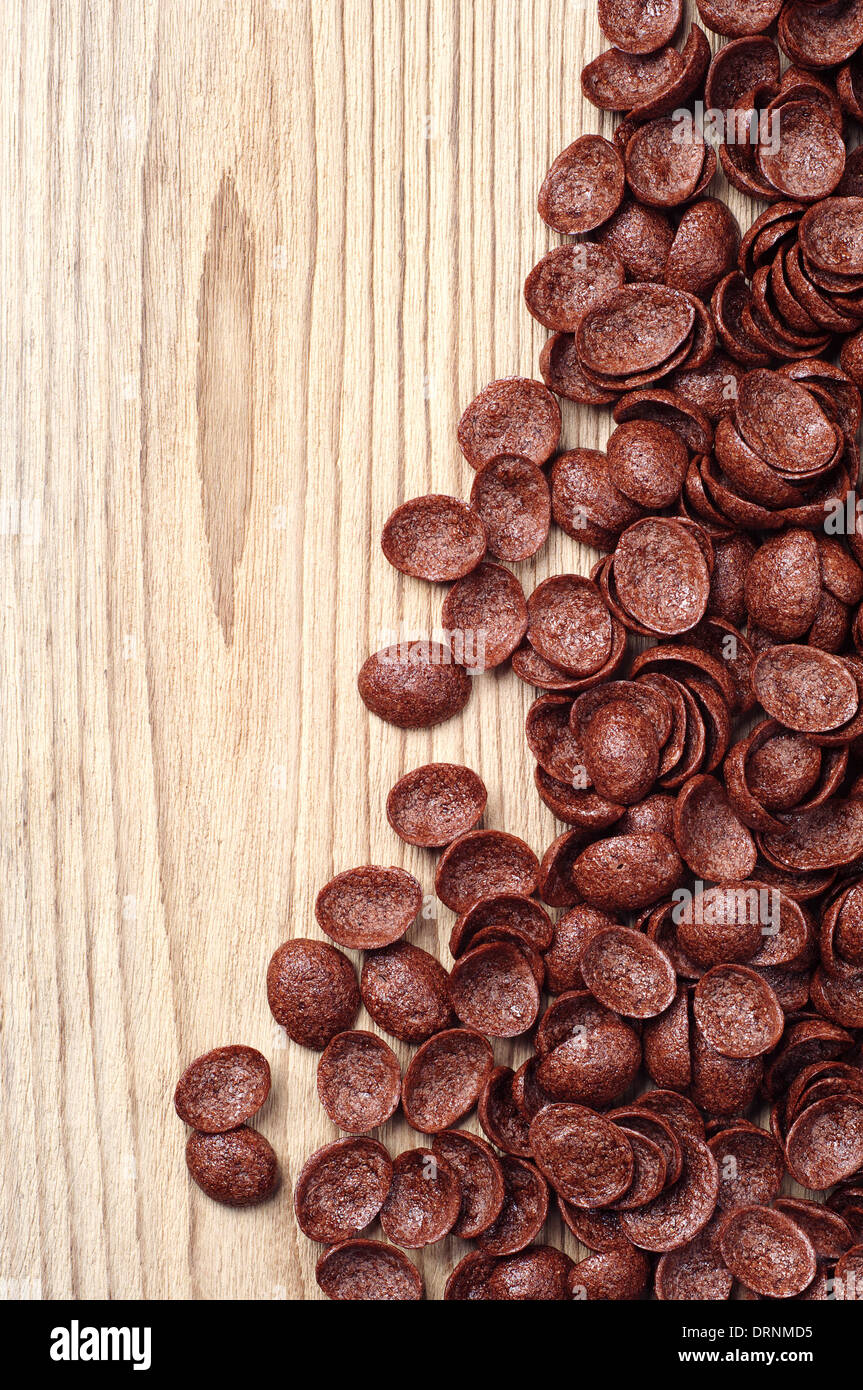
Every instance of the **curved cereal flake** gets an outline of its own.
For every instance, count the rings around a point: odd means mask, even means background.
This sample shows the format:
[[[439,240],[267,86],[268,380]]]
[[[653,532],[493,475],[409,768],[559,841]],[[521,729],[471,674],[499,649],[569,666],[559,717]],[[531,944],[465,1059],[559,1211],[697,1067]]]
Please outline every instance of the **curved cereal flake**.
[[[548,1185],[534,1164],[522,1158],[506,1154],[500,1161],[503,1177],[504,1196],[500,1211],[495,1220],[477,1238],[478,1247],[489,1254],[500,1256],[513,1254],[525,1248],[537,1237],[545,1222],[548,1208]]]
[[[813,974],[810,989],[810,996],[813,1006],[824,1016],[846,1027],[857,1029],[863,1028],[863,971],[857,971],[847,976],[832,977],[820,966]]]
[[[649,207],[630,199],[625,199],[618,211],[595,234],[596,241],[616,256],[625,268],[629,279],[638,282],[661,281],[675,233],[667,213],[660,209]]]
[[[488,894],[479,898],[457,919],[450,936],[450,949],[453,957],[459,957],[474,944],[479,933],[488,928],[513,929],[539,952],[546,950],[552,940],[553,928],[550,918],[544,908],[525,894],[505,892]]]
[[[734,417],[741,434],[752,449],[772,467],[792,473],[803,473],[829,464],[836,450],[835,431],[815,398],[804,386],[777,372],[757,369],[746,374],[740,383],[735,404]]]
[[[576,1010],[570,1029],[552,1046],[545,1039],[534,1075],[544,1098],[595,1106],[606,1105],[620,1098],[635,1079],[641,1059],[641,1050],[637,1034],[628,1026],[609,1012],[592,1003],[591,996],[586,993],[572,1000],[571,1007]],[[570,1007],[566,995],[556,1001],[563,1007]],[[541,1024],[541,1030],[548,1019],[548,1011]]]
[[[576,235],[591,231],[609,219],[618,208],[624,196],[625,180],[623,161],[613,144],[598,135],[582,135],[556,158],[546,175],[540,190],[538,204],[539,215],[548,226],[563,234]]]
[[[297,1179],[294,1191],[294,1209],[299,1227],[310,1239],[330,1244],[345,1240],[359,1233],[377,1217],[390,1189],[393,1176],[393,1164],[386,1149],[377,1141],[364,1137],[340,1140],[320,1148],[306,1162]]]
[[[860,229],[860,219],[863,214],[863,198],[850,198],[839,197],[826,199],[806,212],[800,224],[799,237],[802,250],[814,267],[842,276],[863,274],[863,236]]]
[[[514,1073],[511,1067],[500,1066],[496,1068],[488,1077],[478,1103],[478,1117],[483,1130],[489,1140],[505,1153],[524,1158],[531,1157],[529,1137],[529,1122],[521,1113],[516,1103],[513,1090]]]
[[[473,1249],[453,1269],[447,1279],[444,1295],[444,1301],[485,1301],[491,1298],[488,1289],[488,1280],[499,1262],[498,1258]]]
[[[342,1242],[325,1251],[318,1259],[315,1272],[317,1284],[332,1301],[420,1301],[423,1295],[423,1283],[419,1272],[404,1253],[395,1247],[372,1240],[355,1239]]]
[[[590,938],[581,955],[581,967],[585,982],[594,997],[618,1014],[636,1018],[653,1018],[672,1005],[676,990],[676,979],[673,967],[665,954],[642,933],[620,926],[612,926],[600,930]]]
[[[692,332],[696,318],[694,306],[680,291],[652,284],[626,285],[583,317],[576,334],[576,347],[581,364],[596,374],[611,378],[654,370],[670,360]]]
[[[776,1208],[792,1219],[810,1239],[819,1260],[836,1260],[854,1245],[854,1234],[847,1222],[837,1213],[814,1201],[790,1198],[779,1198],[775,1203]]]
[[[590,1250],[600,1252],[633,1248],[631,1242],[624,1232],[618,1214],[609,1208],[588,1210],[574,1206],[556,1193],[557,1204],[563,1222],[576,1238]]]
[[[839,901],[835,927],[835,949],[846,962],[857,968],[863,968],[863,885],[858,881],[845,892]]]
[[[763,507],[776,510],[794,505],[798,498],[798,493],[792,483],[784,476],[776,471],[750,448],[731,419],[723,418],[716,428],[714,451],[716,462],[722,470],[728,486],[737,489],[740,495]]]
[[[538,322],[551,331],[573,333],[587,312],[606,299],[624,283],[624,268],[616,258],[602,247],[586,243],[568,244],[554,248],[545,254],[529,274],[525,282],[524,297],[528,310]]]
[[[694,1017],[707,1042],[723,1056],[734,1059],[747,1060],[773,1050],[781,1039],[784,1029],[784,1015],[776,998],[766,981],[753,970],[735,963],[712,967],[696,984],[693,1002]]]
[[[407,1042],[423,1042],[432,1035],[446,1029],[453,1019],[449,998],[449,977],[439,961],[422,949],[401,940],[391,946],[367,953],[362,968],[360,986],[362,1001],[370,1015],[378,1025],[393,1036]]]
[[[539,797],[558,819],[577,828],[594,831],[607,828],[621,818],[625,809],[624,805],[610,801],[591,790],[575,789],[567,783],[555,779],[537,765],[534,778]]]
[[[186,1145],[186,1162],[191,1177],[207,1196],[226,1205],[240,1207],[254,1205],[268,1199],[276,1189],[279,1179],[278,1163],[274,1151],[265,1136],[242,1125],[226,1132],[209,1133],[192,1130]]]
[[[581,726],[582,754],[584,766],[598,794],[627,806],[641,801],[651,789],[659,771],[660,746],[656,728],[648,712],[632,699],[612,699],[597,707]]]
[[[613,403],[617,398],[616,390],[606,390],[587,379],[578,361],[574,333],[557,332],[546,341],[539,359],[540,372],[547,386],[559,396],[584,404],[599,405]]]
[[[821,749],[802,735],[784,731],[775,721],[768,721],[759,728],[769,730],[767,737],[754,743],[746,764],[746,780],[754,795],[767,809],[778,811],[794,809],[818,783],[825,759]]]
[[[757,659],[753,671],[753,684],[757,697],[766,711],[786,727],[805,733],[828,733],[841,727],[856,715],[859,705],[858,686],[852,671],[843,659],[808,646],[790,644],[766,649]]]
[[[416,1148],[402,1153],[393,1160],[391,1185],[380,1212],[381,1227],[388,1239],[406,1249],[418,1249],[443,1239],[454,1227],[461,1211],[461,1187],[457,1172],[442,1155],[427,1148]]]
[[[626,1193],[613,1204],[614,1209],[620,1211],[636,1209],[655,1199],[666,1187],[667,1168],[665,1155],[661,1146],[638,1129],[633,1128],[615,1115],[615,1121],[629,1142],[633,1152],[635,1167],[633,1179]]]
[[[669,518],[644,518],[627,529],[620,538],[613,559],[614,582],[621,603],[628,613],[650,631],[669,636],[679,635],[697,626],[706,612],[710,589],[710,570],[698,538],[681,523]]]
[[[583,692],[574,699],[570,717],[570,725],[576,737],[583,739],[597,714],[608,705],[618,706],[625,705],[646,717],[655,732],[656,741],[663,749],[674,733],[674,706],[665,689],[644,681],[618,681],[610,681]]]
[[[863,599],[863,570],[838,539],[819,535],[817,539],[823,585],[831,594],[845,604],[852,605]]]
[[[513,1037],[525,1033],[536,1020],[540,1005],[540,993],[526,954],[513,944],[500,941],[476,947],[460,957],[451,971],[450,992],[454,1010],[462,1023],[491,1037]]]
[[[547,661],[532,648],[526,639],[513,654],[511,663],[514,674],[522,681],[538,690],[545,690],[552,693],[571,694],[602,679],[604,667],[591,677],[578,678]]]
[[[843,369],[859,387],[863,388],[863,329],[843,343],[840,355],[840,361]]]
[[[573,1263],[564,1253],[551,1246],[534,1245],[512,1255],[497,1258],[488,1279],[486,1297],[494,1301],[568,1301],[568,1282]]]
[[[745,605],[750,619],[782,641],[793,641],[804,636],[814,621],[821,595],[821,576],[816,542],[811,532],[792,528],[778,536],[768,538],[756,551],[747,568],[744,583]]]
[[[598,0],[598,20],[601,31],[614,47],[628,53],[648,54],[670,42],[679,27],[682,16],[682,0]]]
[[[519,580],[505,567],[485,562],[455,583],[447,595],[442,608],[442,623],[453,646],[460,642],[475,652],[475,670],[480,671],[496,667],[510,657],[525,637],[528,620],[527,605]]]
[[[714,1157],[704,1140],[680,1127],[677,1131],[683,1154],[683,1168],[680,1178],[652,1202],[634,1211],[620,1213],[623,1227],[635,1245],[644,1250],[660,1253],[680,1248],[695,1238],[709,1222],[716,1208],[719,1183],[719,1175]]]
[[[543,1107],[551,1102],[552,1098],[542,1088],[537,1078],[540,1058],[533,1056],[521,1065],[514,1074],[512,1084],[512,1095],[518,1109],[528,1124]]]
[[[181,1119],[195,1129],[209,1133],[223,1132],[238,1127],[258,1111],[267,1099],[271,1084],[270,1067],[265,1057],[257,1050],[240,1044],[234,1044],[215,1049],[195,1059],[184,1071],[176,1087],[174,1098],[175,1110]]]
[[[850,197],[863,197],[863,150],[859,146],[847,154],[845,173],[837,191],[837,196]]]
[[[722,1257],[728,1269],[746,1287],[767,1298],[787,1298],[800,1294],[815,1277],[817,1267],[814,1249],[805,1233],[783,1212],[763,1206],[755,1205],[732,1212],[722,1227],[719,1240]]]
[[[625,834],[644,831],[664,834],[673,839],[673,813],[674,799],[662,793],[653,793],[629,808],[620,823],[620,831]]]
[[[538,1166],[561,1196],[574,1205],[589,1209],[606,1206],[623,1195],[630,1185],[634,1174],[634,1159],[631,1145],[617,1125],[582,1105],[556,1104],[545,1107],[530,1124],[530,1140]]]
[[[297,938],[280,945],[269,962],[266,984],[269,1007],[277,1022],[282,1025],[292,1040],[306,1047],[323,1050],[334,1036],[352,1027],[360,1008],[360,993],[354,968],[348,957],[328,943],[306,938]]]
[[[614,486],[605,454],[593,449],[578,449],[564,452],[556,459],[551,471],[552,509],[554,520],[567,534],[601,550],[613,550],[619,534],[642,515],[641,509]]]
[[[757,164],[764,177],[782,194],[789,198],[810,202],[826,198],[834,191],[841,180],[845,164],[845,147],[842,137],[821,105],[815,101],[802,99],[785,103],[781,108],[781,134],[778,142],[772,139],[772,127],[778,114],[775,110],[761,119],[762,137],[757,149]]]
[[[664,426],[673,430],[688,450],[700,455],[709,451],[713,443],[714,433],[709,416],[698,404],[688,400],[682,392],[657,386],[652,386],[627,393],[614,407],[613,416],[616,422],[641,421]],[[708,360],[713,361],[715,353]]]
[[[708,969],[716,965],[750,961],[763,946],[765,929],[772,924],[765,920],[773,906],[768,890],[763,897],[759,885],[738,880],[718,884],[686,898],[677,914],[677,937],[679,944],[692,960]]]
[[[359,693],[366,707],[380,718],[401,728],[425,728],[441,723],[460,713],[469,700],[472,689],[471,680],[463,666],[457,663],[451,650],[437,643],[418,641],[382,649],[368,658],[361,669],[358,678]]]
[[[464,411],[458,426],[458,444],[469,465],[476,469],[503,454],[522,456],[539,466],[545,463],[557,449],[561,427],[560,410],[555,398],[542,382],[526,378],[512,377],[494,381],[485,387]]]
[[[713,32],[729,38],[766,32],[778,16],[785,0],[751,0],[742,7],[738,0],[696,0],[699,14],[704,22]]]
[[[402,1104],[405,1116],[412,1127],[422,1133],[435,1133],[450,1128],[474,1107],[493,1068],[494,1062],[491,1046],[486,1038],[468,1029],[450,1029],[436,1034],[421,1046],[412,1059],[403,1079]]]
[[[663,1187],[670,1187],[681,1175],[683,1163],[682,1149],[673,1125],[667,1119],[642,1107],[637,1100],[631,1104],[618,1107],[608,1116],[627,1130],[648,1138],[658,1147],[664,1158],[665,1172]]]
[[[778,244],[786,244],[796,230],[800,217],[805,209],[803,204],[790,200],[783,200],[766,209],[748,228],[741,241],[738,264],[742,275],[751,280],[770,253],[775,253]]]
[[[647,1020],[642,1035],[642,1040],[645,1069],[652,1080],[659,1086],[684,1090],[690,1086],[692,1079],[688,990],[681,988],[677,993],[675,999],[665,1012],[657,1017]]]
[[[745,369],[722,349],[718,347],[705,365],[697,369],[682,367],[673,372],[668,382],[671,391],[685,400],[690,406],[702,411],[713,424],[732,409],[733,399],[728,393],[736,391]]]
[[[815,6],[807,0],[790,0],[784,6],[779,18],[778,37],[780,45],[791,60],[808,68],[830,67],[847,61],[863,41],[863,3],[859,0],[842,0],[837,4]]]
[[[487,791],[481,778],[469,768],[451,763],[425,764],[404,775],[390,790],[386,805],[387,819],[400,838],[407,843],[423,847],[443,847],[473,828],[481,818],[487,801]]]
[[[847,765],[847,750],[836,748],[823,755],[820,747],[805,736],[785,729],[777,720],[767,719],[754,728],[747,738],[735,745],[725,764],[726,783],[731,797],[742,818],[753,828],[765,830],[781,829],[781,824],[770,812],[807,808],[821,803],[836,790]]]
[[[540,1062],[536,1070],[537,1083],[549,1100],[599,1106],[618,1101],[635,1080],[639,1066],[640,1052],[636,1036],[628,1031],[609,1027],[596,1030],[586,1040],[572,1039],[562,1043]]]
[[[344,871],[331,880],[318,893],[315,903],[315,917],[322,930],[341,946],[351,949],[372,949],[387,946],[404,936],[422,907],[423,898],[420,883],[405,871],[396,867],[364,866]]]
[[[631,128],[643,121],[678,111],[694,96],[701,87],[710,62],[711,52],[709,41],[698,25],[692,24],[686,40],[680,53],[681,65],[679,72],[668,81],[662,89],[638,104],[631,112],[627,121],[622,124],[615,133],[615,141],[625,148]],[[715,155],[711,149],[706,162],[711,166],[709,176],[702,178],[701,187],[706,186],[715,171],[716,165]]]
[[[836,75],[836,92],[843,110],[859,121],[863,121],[863,63],[859,51],[854,58],[843,66]],[[839,190],[843,195],[846,191],[844,187]]]
[[[858,1243],[863,1237],[863,1186],[855,1186],[852,1182],[836,1189],[826,1200],[826,1207],[840,1214],[852,1230]]]
[[[582,575],[564,574],[547,579],[535,589],[528,600],[528,641],[547,660],[576,676],[587,676],[602,668],[612,652],[612,623],[608,610],[596,585]]]
[[[635,419],[619,424],[610,437],[607,445],[608,471],[617,489],[639,506],[658,510],[672,505],[680,494],[688,464],[688,450],[678,434],[668,426],[651,420]]]
[[[514,926],[489,925],[477,931],[473,937],[471,944],[471,952],[485,945],[504,945],[515,948],[525,960],[536,984],[537,990],[541,991],[544,985],[545,969],[541,954],[536,948],[530,933]],[[522,992],[522,1000],[526,999],[526,994]]]
[[[761,1057],[741,1059],[727,1057],[712,1047],[696,1022],[691,1037],[692,1082],[689,1094],[704,1115],[716,1121],[724,1122],[745,1112],[755,1103],[762,1082],[764,1067]]]
[[[650,1277],[650,1262],[640,1251],[632,1247],[590,1255],[577,1263],[570,1273],[569,1289],[571,1298],[577,1301],[632,1301],[640,1299],[648,1284]]]
[[[464,913],[481,898],[499,893],[530,895],[535,890],[539,863],[532,850],[518,837],[496,830],[469,831],[450,845],[439,862],[435,880],[435,890],[441,901],[458,913]]]
[[[630,1031],[629,1026],[593,998],[584,987],[551,1001],[537,1028],[534,1041],[538,1057],[542,1058],[564,1042],[574,1039],[582,1041],[591,1034],[604,1027]]]
[[[472,571],[482,558],[486,548],[485,530],[480,518],[467,504],[456,498],[435,494],[409,500],[394,511],[385,524],[381,542],[385,556],[395,568],[411,576],[436,581],[455,580]]]
[[[533,756],[544,770],[552,777],[573,784],[578,771],[582,767],[584,756],[581,748],[570,728],[570,716],[572,701],[569,697],[550,693],[539,697],[529,708],[525,724],[526,741]]]
[[[594,105],[601,109],[617,111],[626,111],[650,101],[661,93],[680,76],[684,66],[682,56],[673,47],[663,47],[648,55],[627,54],[616,48],[605,50],[581,71],[581,85],[583,94]]]
[[[691,1100],[671,1090],[659,1088],[645,1092],[640,1095],[637,1103],[640,1110],[645,1110],[663,1120],[670,1125],[679,1138],[682,1132],[688,1133],[691,1137],[704,1140],[705,1134],[704,1120]]]
[[[362,1134],[386,1122],[394,1113],[400,1101],[401,1078],[398,1060],[390,1047],[376,1035],[366,1031],[357,1030],[340,1033],[330,1042],[319,1060],[317,1074],[317,1091],[323,1107],[334,1124],[348,1133]]]
[[[766,1097],[771,1100],[784,1096],[790,1085],[802,1071],[816,1063],[833,1060],[848,1052],[853,1040],[852,1035],[844,1029],[824,1019],[807,1017],[787,1027],[782,1044],[770,1062],[765,1074],[764,1089]]]
[[[683,858],[696,877],[716,882],[749,878],[754,870],[757,856],[756,847],[749,832],[733,811],[722,785],[712,776],[700,775],[689,779],[678,795],[674,815],[675,842]]]
[[[749,94],[759,88],[779,82],[780,56],[773,42],[768,38],[757,36],[745,36],[721,46],[712,58],[705,82],[704,100],[707,108],[729,113],[747,109]]]
[[[725,350],[737,363],[752,368],[769,365],[771,354],[755,342],[743,323],[743,312],[751,300],[751,292],[743,276],[737,271],[732,271],[720,281],[714,290],[710,302],[717,333]]]
[[[554,927],[553,941],[544,956],[546,971],[546,989],[549,994],[556,995],[584,988],[584,983],[580,965],[581,952],[592,934],[615,924],[614,919],[595,909],[579,904],[574,906],[560,918]]]
[[[711,1222],[700,1234],[686,1244],[663,1254],[657,1262],[655,1277],[655,1291],[658,1301],[724,1301],[730,1298],[734,1283],[733,1275],[726,1269],[718,1245],[719,1222]]]
[[[699,191],[707,150],[696,126],[691,138],[681,142],[673,116],[660,116],[639,127],[628,141],[625,152],[626,180],[633,195],[649,206],[668,208],[685,203]]]
[[[543,902],[552,907],[569,908],[578,900],[572,879],[572,867],[583,845],[584,837],[578,830],[569,830],[558,836],[546,850],[540,862],[537,891]]]
[[[539,551],[547,539],[551,516],[551,500],[548,482],[538,466],[529,460],[512,455],[501,455],[485,464],[478,470],[471,489],[470,504],[479,516],[485,528],[489,555],[508,562],[526,560]]]
[[[683,864],[673,842],[663,835],[649,832],[640,832],[598,841],[584,850],[573,866],[573,879],[580,896],[592,906],[608,911],[637,911],[667,897],[683,878]]]
[[[443,1158],[456,1174],[460,1184],[461,1204],[458,1218],[451,1233],[464,1239],[475,1238],[490,1227],[500,1214],[505,1195],[504,1174],[500,1162],[489,1145],[481,1138],[466,1131],[448,1130],[435,1134],[432,1143],[432,1151],[436,1157]]]
[[[708,298],[718,282],[736,266],[740,242],[740,229],[734,216],[725,203],[713,198],[705,198],[694,203],[686,209],[680,222],[665,265],[664,280],[666,285],[684,290],[703,298]]]

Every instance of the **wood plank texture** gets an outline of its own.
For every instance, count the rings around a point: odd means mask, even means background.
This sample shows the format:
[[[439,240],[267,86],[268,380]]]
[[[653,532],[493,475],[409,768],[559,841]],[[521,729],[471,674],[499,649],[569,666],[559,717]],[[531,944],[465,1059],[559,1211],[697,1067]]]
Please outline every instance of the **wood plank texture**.
[[[263,980],[270,953],[287,935],[315,934],[313,896],[333,873],[360,862],[402,863],[432,892],[434,857],[399,843],[383,816],[386,791],[406,769],[434,758],[464,761],[482,773],[490,792],[486,823],[521,834],[541,853],[557,826],[535,795],[522,728],[531,693],[508,672],[482,677],[464,717],[430,732],[403,734],[367,717],[356,694],[356,670],[388,631],[437,623],[441,591],[396,574],[379,553],[380,525],[399,500],[429,490],[466,494],[471,478],[454,440],[460,410],[488,379],[534,373],[545,333],[526,313],[520,288],[528,270],[555,239],[535,215],[536,189],[551,159],[580,132],[614,125],[582,101],[577,74],[602,45],[591,0],[169,0],[151,6],[112,0],[7,0],[3,6],[0,264],[2,329],[2,727],[3,1135],[0,1168],[5,1216],[0,1291],[11,1297],[316,1298],[315,1248],[295,1230],[290,1187],[304,1156],[335,1135],[314,1093],[317,1055],[286,1044],[268,1013]],[[285,1181],[272,1204],[242,1213],[218,1207],[189,1184],[171,1096],[180,1068],[201,1051],[231,1040],[259,1046],[273,1062],[274,1093],[257,1120],[280,1155]],[[515,567],[526,589],[560,569],[587,571],[592,555],[558,532],[537,560]],[[608,413],[565,407],[565,443],[598,446],[608,434]],[[465,1246],[450,1240],[417,1257],[434,1297]],[[444,954],[452,915],[430,905],[411,938]],[[399,1121],[382,1135],[399,1149],[411,1139]],[[753,206],[729,198],[746,225]]]

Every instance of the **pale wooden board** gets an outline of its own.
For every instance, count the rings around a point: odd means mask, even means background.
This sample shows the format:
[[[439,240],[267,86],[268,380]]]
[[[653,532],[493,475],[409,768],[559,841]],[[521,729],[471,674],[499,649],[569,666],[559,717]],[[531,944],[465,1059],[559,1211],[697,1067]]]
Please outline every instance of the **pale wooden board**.
[[[534,373],[545,333],[526,313],[520,289],[527,271],[555,240],[535,214],[536,189],[551,159],[580,132],[614,126],[581,100],[578,71],[602,46],[591,2],[544,0],[167,0],[157,5],[6,0],[2,15],[2,553],[3,851],[3,1248],[0,1289],[6,1296],[315,1298],[315,1248],[295,1229],[290,1186],[305,1155],[336,1135],[315,1098],[315,1054],[285,1044],[267,1009],[263,980],[270,953],[288,935],[314,933],[313,896],[332,873],[361,862],[402,863],[431,891],[435,859],[398,842],[383,816],[385,793],[401,772],[433,758],[468,762],[489,785],[488,823],[523,835],[540,853],[558,828],[535,794],[522,728],[531,693],[508,672],[483,678],[464,717],[432,732],[405,735],[366,716],[354,687],[360,661],[402,622],[426,630],[438,621],[441,591],[396,575],[379,552],[381,522],[401,499],[429,490],[466,494],[472,480],[453,437],[461,408],[488,379]],[[275,1202],[245,1213],[219,1208],[189,1184],[171,1096],[180,1068],[202,1050],[234,1039],[259,1046],[273,1062],[274,1091],[258,1122],[280,1154],[285,1181]],[[526,589],[557,570],[587,570],[592,556],[558,532],[536,562],[516,567]],[[565,406],[565,444],[601,445],[609,416]],[[433,1296],[466,1246],[453,1240],[418,1257]],[[411,934],[443,957],[452,915],[442,909]],[[399,1149],[413,1138],[400,1122],[382,1136]],[[746,226],[753,208],[731,197]]]

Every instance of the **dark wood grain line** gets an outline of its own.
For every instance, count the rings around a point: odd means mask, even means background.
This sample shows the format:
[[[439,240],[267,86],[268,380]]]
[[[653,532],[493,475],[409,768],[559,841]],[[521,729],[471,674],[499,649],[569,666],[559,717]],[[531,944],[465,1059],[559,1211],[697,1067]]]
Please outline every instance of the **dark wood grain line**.
[[[253,407],[255,254],[252,232],[230,171],[225,172],[213,201],[201,280],[198,313],[197,406],[198,420],[198,465],[201,478],[204,528],[208,539],[214,604],[227,646],[233,641],[236,576],[244,550],[252,493],[254,462],[254,411]]]

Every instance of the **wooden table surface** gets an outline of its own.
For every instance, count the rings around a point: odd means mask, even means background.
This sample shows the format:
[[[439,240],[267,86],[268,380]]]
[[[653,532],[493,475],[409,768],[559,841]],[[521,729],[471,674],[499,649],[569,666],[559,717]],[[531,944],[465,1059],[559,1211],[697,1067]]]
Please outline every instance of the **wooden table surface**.
[[[466,494],[472,477],[454,442],[459,413],[494,376],[534,373],[545,332],[527,314],[520,289],[527,271],[556,239],[535,215],[536,189],[551,159],[580,132],[614,125],[580,98],[579,69],[602,48],[592,0],[168,0],[156,5],[6,0],[2,13],[2,525],[3,1136],[0,1165],[5,1217],[0,1290],[6,1297],[316,1298],[315,1248],[294,1226],[290,1189],[304,1157],[337,1134],[316,1102],[315,1054],[286,1043],[268,1012],[263,979],[271,952],[287,935],[317,935],[313,897],[331,874],[362,862],[404,865],[431,895],[435,857],[401,844],[384,819],[385,792],[403,771],[435,758],[467,762],[489,785],[486,823],[523,835],[540,854],[559,829],[534,792],[522,721],[532,693],[508,671],[483,676],[463,717],[433,731],[404,734],[367,716],[354,684],[361,660],[403,624],[427,631],[438,622],[441,590],[397,575],[380,554],[380,526],[397,502],[426,490]],[[272,1203],[239,1213],[212,1203],[188,1181],[172,1094],[181,1067],[203,1050],[233,1040],[260,1047],[273,1064],[273,1093],[256,1121],[280,1154],[284,1183]],[[537,560],[515,567],[527,590],[551,572],[588,569],[592,554],[558,531]],[[598,447],[608,435],[608,413],[564,407],[564,443]],[[453,915],[430,899],[410,938],[443,956]],[[452,1239],[417,1256],[433,1296],[466,1246]],[[417,1140],[400,1121],[381,1136],[398,1150]],[[732,195],[745,227],[756,209]],[[526,1052],[503,1044],[500,1059]]]

